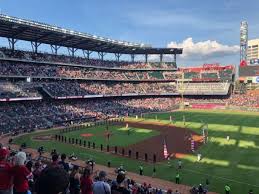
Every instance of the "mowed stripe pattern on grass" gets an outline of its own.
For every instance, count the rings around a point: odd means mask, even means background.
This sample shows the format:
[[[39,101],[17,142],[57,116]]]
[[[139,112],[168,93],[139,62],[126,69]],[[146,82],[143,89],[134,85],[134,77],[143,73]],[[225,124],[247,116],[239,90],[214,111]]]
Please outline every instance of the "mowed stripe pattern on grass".
[[[201,125],[208,123],[209,135],[209,143],[201,147],[199,151],[204,157],[201,162],[197,162],[197,157],[194,155],[189,156],[184,159],[184,162],[187,174],[193,174],[196,172],[205,178],[208,177],[213,180],[212,189],[219,192],[220,192],[219,188],[223,188],[224,184],[229,183],[232,187],[233,193],[247,193],[250,187],[259,192],[259,179],[255,178],[259,172],[259,115],[258,113],[209,110],[190,110],[186,111],[181,111],[170,113],[163,113],[158,115],[152,114],[147,116],[153,120],[157,118],[160,122],[169,123],[170,114],[173,118],[175,125],[179,126],[183,126],[183,116],[185,117],[186,125],[189,128],[201,134]],[[228,136],[231,137],[229,141],[225,138]]]

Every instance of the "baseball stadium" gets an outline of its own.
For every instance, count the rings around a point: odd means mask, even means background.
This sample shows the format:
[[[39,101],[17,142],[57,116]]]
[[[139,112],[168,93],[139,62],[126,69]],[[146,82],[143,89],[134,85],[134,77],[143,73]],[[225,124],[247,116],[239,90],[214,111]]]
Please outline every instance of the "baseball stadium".
[[[177,58],[184,53],[184,48],[156,48],[149,45],[111,39],[72,30],[36,21],[0,14],[0,37],[7,40],[9,47],[0,47],[0,117],[1,145],[14,154],[25,152],[30,161],[46,165],[55,163],[54,158],[66,154],[67,162],[72,169],[77,166],[81,174],[91,162],[92,174],[106,171],[108,180],[113,181],[120,172],[127,177],[129,193],[179,193],[183,194],[198,193],[220,194],[224,193],[243,194],[251,190],[255,193],[259,193],[259,112],[259,99],[257,87],[237,79],[237,77],[258,76],[259,71],[249,70],[253,67],[245,65],[239,67],[234,65],[213,63],[192,67],[183,67],[177,63]],[[31,44],[31,50],[21,50],[17,46],[21,40]],[[47,53],[40,50],[42,44],[49,46],[51,52]],[[67,55],[60,52],[61,47],[67,49]],[[149,60],[153,55],[158,56],[156,61]],[[137,56],[144,56],[144,61],[138,61]],[[106,54],[114,58],[106,58]],[[94,53],[98,58],[93,58]]]

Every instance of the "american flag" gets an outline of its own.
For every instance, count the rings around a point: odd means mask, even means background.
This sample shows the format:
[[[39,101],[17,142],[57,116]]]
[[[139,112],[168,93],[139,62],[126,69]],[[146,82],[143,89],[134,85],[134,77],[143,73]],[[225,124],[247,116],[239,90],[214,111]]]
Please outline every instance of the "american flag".
[[[192,138],[191,143],[191,151],[194,152],[195,150],[195,142]]]
[[[167,159],[169,155],[168,152],[166,142],[164,138],[164,158]]]

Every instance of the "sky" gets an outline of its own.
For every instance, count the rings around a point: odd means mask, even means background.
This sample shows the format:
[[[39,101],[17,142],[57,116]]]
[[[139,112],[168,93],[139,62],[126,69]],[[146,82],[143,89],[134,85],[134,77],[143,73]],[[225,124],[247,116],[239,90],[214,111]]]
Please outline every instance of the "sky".
[[[249,39],[259,38],[259,0],[152,0],[67,0],[0,0],[0,6],[1,12],[8,15],[42,22],[55,25],[66,28],[114,39],[150,44],[154,47],[183,47],[183,55],[178,58],[178,65],[188,66],[199,65],[206,63],[239,64],[239,30],[241,21],[246,20],[249,26]]]

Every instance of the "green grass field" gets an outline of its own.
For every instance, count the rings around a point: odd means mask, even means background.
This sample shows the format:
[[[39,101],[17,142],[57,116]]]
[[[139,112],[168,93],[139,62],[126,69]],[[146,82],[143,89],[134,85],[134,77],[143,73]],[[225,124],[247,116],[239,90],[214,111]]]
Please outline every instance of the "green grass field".
[[[247,194],[249,189],[253,189],[255,193],[259,193],[259,113],[244,112],[201,110],[187,111],[181,111],[170,113],[166,113],[146,115],[144,120],[151,120],[166,124],[169,123],[169,116],[172,115],[176,126],[184,127],[183,120],[183,114],[185,117],[187,127],[201,134],[201,127],[204,123],[208,123],[209,135],[209,143],[201,147],[199,151],[203,157],[202,161],[198,162],[196,155],[190,155],[182,159],[184,168],[180,170],[181,182],[184,184],[192,185],[200,183],[204,183],[207,177],[210,182],[209,190],[224,194],[224,186],[227,182],[231,187],[231,193],[236,194]],[[42,145],[49,151],[54,147],[60,152],[64,152],[68,154],[74,152],[82,159],[94,158],[97,163],[106,165],[109,159],[114,167],[118,167],[122,163],[128,171],[138,172],[139,161],[118,157],[111,155],[68,145],[57,142],[38,142],[30,138],[36,134],[31,134],[20,137],[14,141],[18,144],[26,142],[28,146],[36,148]],[[173,160],[170,167],[167,161],[157,164],[157,177],[164,179],[173,181],[176,173],[177,160]],[[151,175],[153,166],[152,164],[144,164],[144,174]],[[42,132],[41,134],[56,133],[54,130]],[[143,134],[143,136],[150,135],[156,135],[152,132]],[[226,136],[230,136],[230,140],[226,141]],[[131,120],[137,120],[132,118]]]
[[[92,142],[95,142],[97,147],[101,145],[102,143],[105,147],[108,143],[111,146],[126,146],[131,145],[149,138],[153,136],[159,135],[159,132],[157,131],[147,129],[133,128],[129,128],[117,126],[110,126],[108,127],[108,131],[112,134],[109,139],[109,142],[108,140],[106,134],[105,136],[106,131],[106,127],[107,126],[104,125],[100,126],[92,127],[75,131],[64,133],[63,136],[75,138]],[[82,137],[81,134],[86,134],[84,133],[89,133],[93,135],[94,136],[88,137]],[[128,128],[130,130],[130,134],[128,137]]]

